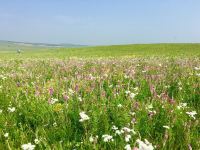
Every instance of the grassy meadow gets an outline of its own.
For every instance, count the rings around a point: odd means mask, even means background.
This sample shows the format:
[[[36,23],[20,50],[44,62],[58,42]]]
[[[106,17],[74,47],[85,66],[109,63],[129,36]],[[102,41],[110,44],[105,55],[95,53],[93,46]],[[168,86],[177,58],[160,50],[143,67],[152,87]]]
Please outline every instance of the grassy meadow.
[[[200,104],[200,44],[137,44],[135,45],[101,46],[77,48],[49,48],[31,49],[21,48],[22,53],[18,54],[15,49],[4,48],[0,46],[0,149],[5,150],[16,150],[20,149],[29,150],[37,149],[68,150],[105,150],[109,149],[118,150],[196,150],[200,149],[200,126],[199,122]]]

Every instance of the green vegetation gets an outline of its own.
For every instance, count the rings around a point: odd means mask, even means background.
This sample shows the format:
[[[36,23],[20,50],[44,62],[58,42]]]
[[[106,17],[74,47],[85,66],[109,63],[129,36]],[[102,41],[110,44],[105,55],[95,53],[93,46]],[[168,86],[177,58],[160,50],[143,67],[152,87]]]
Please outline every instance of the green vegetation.
[[[30,47],[28,48],[24,47],[20,48],[22,51],[22,55],[17,55],[16,51],[19,47],[14,48],[14,46],[10,52],[8,48],[4,52],[4,47],[0,47],[0,57],[13,58],[64,58],[77,57],[81,58],[106,57],[122,57],[126,56],[131,57],[139,57],[154,56],[183,57],[187,57],[200,56],[200,44],[135,44],[135,45],[103,46],[92,47],[72,48],[52,48]]]
[[[200,129],[199,124],[200,102],[200,44],[148,44],[144,45],[132,45],[89,47],[79,48],[28,50],[23,49],[20,55],[16,51],[0,50],[0,149],[19,149],[23,148],[48,149],[124,149],[128,150],[132,149],[147,150],[157,149],[161,150],[178,149],[193,149],[195,150],[200,148]],[[146,138],[149,142],[145,142]]]

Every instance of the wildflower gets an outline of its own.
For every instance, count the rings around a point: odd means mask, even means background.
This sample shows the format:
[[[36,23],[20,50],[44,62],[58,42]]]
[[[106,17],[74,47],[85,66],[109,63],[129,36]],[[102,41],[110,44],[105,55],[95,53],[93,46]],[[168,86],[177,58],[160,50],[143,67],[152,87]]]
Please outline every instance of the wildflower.
[[[130,115],[133,116],[137,113],[134,112],[130,112]]]
[[[94,142],[94,138],[91,136],[90,135],[89,140],[91,143]]]
[[[132,118],[131,123],[134,124],[136,123],[136,118]]]
[[[195,70],[198,71],[200,70],[200,67],[194,67]]]
[[[132,99],[137,95],[135,93],[130,93],[130,98]]]
[[[98,136],[96,135],[95,137],[91,136],[90,135],[89,140],[91,143],[96,142],[97,142]]]
[[[153,109],[153,105],[151,104],[147,106],[147,109]]]
[[[8,111],[11,112],[15,112],[16,108],[15,110],[15,107],[8,107]]]
[[[136,140],[136,141],[139,145],[139,150],[153,150],[154,148],[151,143],[149,143],[145,138],[145,142],[144,142],[139,139]]]
[[[130,77],[126,75],[125,74],[124,78],[127,79]]]
[[[134,91],[138,91],[138,89],[140,88],[136,87],[135,86]]]
[[[117,107],[121,108],[122,106],[122,104],[118,104]]]
[[[106,78],[108,77],[108,74],[106,74],[102,75]]]
[[[81,119],[78,121],[83,122],[90,119],[88,115],[85,114],[85,112],[80,112],[79,114],[81,118]]]
[[[126,135],[125,137],[125,141],[128,142],[130,141],[131,137],[131,135]]]
[[[187,107],[187,103],[180,103],[178,107],[177,105],[177,109],[179,109],[183,108],[183,109]]]
[[[90,80],[94,80],[96,78],[91,74],[89,74],[89,78]]]
[[[9,134],[10,133],[5,133],[4,136],[6,138],[8,138]]]
[[[150,118],[151,117],[153,116],[157,113],[156,112],[155,110],[151,111],[151,109],[148,114]]]
[[[105,135],[102,136],[104,142],[107,142],[114,141],[113,138],[113,136],[105,134]]]
[[[131,133],[135,134],[137,133],[133,130],[135,129],[131,129],[127,127],[123,127],[121,131],[121,132],[125,133],[124,132],[128,133],[133,132]]]
[[[64,93],[63,96],[63,98],[66,102],[69,98],[69,96],[68,95]]]
[[[163,126],[163,128],[170,129],[170,127],[168,126]]]
[[[78,97],[78,99],[81,103],[82,102],[82,98],[80,97]]]
[[[126,150],[131,150],[131,148],[130,144],[128,144],[123,148]]]
[[[68,90],[69,94],[69,95],[73,95],[74,93],[75,92],[71,89]]]
[[[30,143],[26,144],[24,144],[20,147],[24,150],[34,150],[35,146],[36,145],[33,145]]]
[[[61,111],[63,106],[61,105],[63,104],[59,103],[57,105],[56,103],[53,109],[56,113],[57,112]]]
[[[129,94],[131,92],[129,91],[125,91],[125,94]]]
[[[57,123],[55,121],[53,124],[54,127],[57,127]]]
[[[123,133],[119,130],[116,130],[115,133],[115,135],[121,135]]]
[[[49,88],[49,94],[52,96],[54,92],[54,89],[53,88]]]
[[[194,119],[196,119],[195,116],[197,113],[196,111],[191,111],[193,112],[186,112],[186,114],[187,114]]]
[[[59,99],[53,98],[52,98],[49,102],[49,104],[54,104],[59,101],[57,100]]]
[[[117,128],[114,124],[112,127],[113,130],[118,130],[118,126]]]
[[[0,79],[4,80],[8,78],[7,77],[3,75],[0,75]]]
[[[40,141],[37,139],[34,140],[35,144],[39,144]]]

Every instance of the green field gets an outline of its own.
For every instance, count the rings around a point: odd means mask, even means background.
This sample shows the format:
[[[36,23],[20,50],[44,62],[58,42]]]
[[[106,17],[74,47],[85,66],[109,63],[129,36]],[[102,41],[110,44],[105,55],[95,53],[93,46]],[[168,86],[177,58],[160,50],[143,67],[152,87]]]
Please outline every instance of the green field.
[[[160,56],[179,57],[199,57],[200,55],[200,44],[136,44],[134,45],[126,45],[104,46],[89,47],[77,48],[59,48],[33,47],[23,47],[15,46],[9,49],[9,47],[5,47],[0,46],[0,57],[13,58],[65,58],[76,57],[83,58],[104,57],[125,57],[123,56],[132,57]],[[21,56],[17,55],[16,51],[19,47],[22,51],[22,52]]]
[[[130,150],[134,148],[134,150],[175,150],[196,150],[200,149],[200,127],[199,123],[200,103],[200,44],[137,44],[133,45],[103,46],[75,48],[61,48],[25,47],[13,46],[9,50],[9,46],[0,45],[0,149],[5,150],[20,149],[26,147],[38,149],[48,149],[63,150],[67,149],[100,150],[98,149]],[[19,48],[23,51],[19,54],[15,51]]]

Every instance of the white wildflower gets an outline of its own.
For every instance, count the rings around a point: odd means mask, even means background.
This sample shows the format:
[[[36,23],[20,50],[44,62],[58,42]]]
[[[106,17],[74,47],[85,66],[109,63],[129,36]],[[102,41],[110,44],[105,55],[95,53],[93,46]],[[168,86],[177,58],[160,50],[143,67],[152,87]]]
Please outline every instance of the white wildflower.
[[[147,106],[147,109],[153,109],[153,105],[151,104]]]
[[[128,91],[125,91],[125,94],[130,94],[132,92]]]
[[[8,111],[11,112],[15,112],[16,108],[15,110],[15,107],[8,107]]]
[[[83,122],[90,119],[88,115],[85,114],[85,112],[80,112],[79,114],[81,118],[81,119],[78,121]]]
[[[82,98],[80,97],[78,97],[78,99],[81,103],[82,102]]]
[[[187,103],[180,103],[177,107],[177,109],[181,109],[182,108],[183,109],[187,107]]]
[[[52,98],[50,104],[54,104],[59,101],[57,100],[59,99],[54,98]]]
[[[20,147],[24,150],[34,150],[35,146],[36,145],[33,145],[30,143],[26,144],[24,144]]]
[[[156,111],[154,109],[153,111],[149,110],[149,113],[152,114],[156,114]]]
[[[193,112],[186,112],[186,114],[187,114],[194,119],[196,119],[195,116],[197,113],[196,111],[191,111]]]
[[[92,80],[96,79],[95,78],[92,74],[89,74],[89,78]]]
[[[104,142],[107,142],[114,141],[113,138],[113,136],[105,134],[105,135],[102,136]]]
[[[131,137],[131,135],[126,135],[125,137],[125,141],[128,142],[130,141]]]
[[[74,93],[75,92],[71,89],[68,90],[69,94],[69,95],[73,95]]]
[[[108,74],[106,74],[102,75],[106,78],[108,77]]]
[[[194,67],[195,70],[198,71],[200,70],[200,67]]]
[[[53,127],[57,127],[57,123],[55,121],[53,124]]]
[[[125,74],[124,78],[127,79],[130,77],[126,75]]]
[[[136,87],[135,86],[134,91],[138,91],[138,89],[140,88]]]
[[[91,136],[89,137],[89,141],[92,143],[96,141],[97,141],[98,137],[97,134],[95,137]]]
[[[119,130],[116,130],[115,133],[115,135],[121,135],[123,133]]]
[[[128,144],[123,148],[126,150],[131,150],[131,148],[130,144]]]
[[[131,133],[135,134],[137,133],[133,130],[135,129],[131,129],[127,127],[123,127],[121,131],[123,134],[124,132],[128,133],[133,132]]]
[[[117,107],[121,108],[122,106],[122,104],[118,104]]]
[[[10,133],[5,133],[4,136],[6,138],[8,138],[9,134]]]
[[[135,93],[130,93],[130,98],[132,99],[137,95]]]
[[[38,139],[36,139],[34,140],[35,144],[39,144],[40,140]]]
[[[133,116],[137,113],[134,112],[130,112],[130,115]]]
[[[112,127],[113,130],[118,130],[118,126],[117,128],[114,124]]]
[[[153,150],[154,148],[151,143],[149,143],[145,138],[145,142],[144,142],[139,139],[136,140],[136,141],[139,145],[139,150]]]
[[[0,79],[4,80],[8,78],[7,77],[3,75],[0,75]]]
[[[94,140],[93,136],[91,136],[90,135],[89,140],[91,143],[95,141]]]

